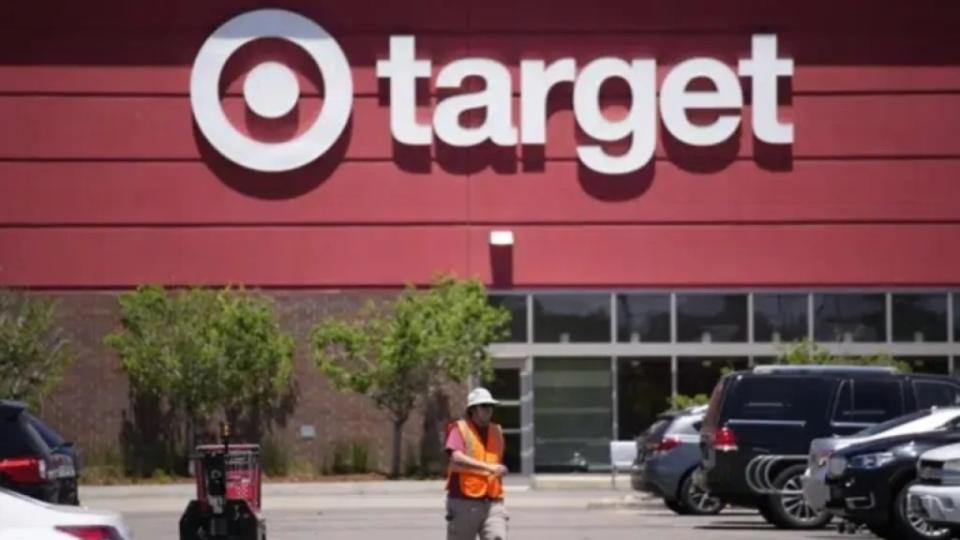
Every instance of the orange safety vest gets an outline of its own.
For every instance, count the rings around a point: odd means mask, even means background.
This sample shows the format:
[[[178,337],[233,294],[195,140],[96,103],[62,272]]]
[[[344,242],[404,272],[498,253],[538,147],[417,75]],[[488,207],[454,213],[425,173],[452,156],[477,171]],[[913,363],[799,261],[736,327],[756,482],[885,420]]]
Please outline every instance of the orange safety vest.
[[[452,424],[451,429],[458,429],[464,442],[466,455],[485,463],[498,464],[502,463],[504,444],[503,432],[500,425],[491,423],[488,428],[486,445],[482,442],[479,434],[469,422],[461,419]],[[501,479],[492,474],[467,467],[456,465],[452,461],[448,470],[448,490],[455,474],[458,479],[459,492],[464,496],[471,498],[484,498],[499,499],[503,498],[503,489]]]

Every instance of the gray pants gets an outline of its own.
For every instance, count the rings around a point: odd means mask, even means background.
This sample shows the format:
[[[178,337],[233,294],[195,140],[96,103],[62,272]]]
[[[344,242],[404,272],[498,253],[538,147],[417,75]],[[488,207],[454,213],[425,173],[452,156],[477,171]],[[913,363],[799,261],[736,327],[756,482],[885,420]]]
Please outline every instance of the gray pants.
[[[476,540],[478,536],[483,540],[507,540],[507,522],[509,518],[503,501],[473,500],[448,497],[446,508],[447,532],[447,540]]]

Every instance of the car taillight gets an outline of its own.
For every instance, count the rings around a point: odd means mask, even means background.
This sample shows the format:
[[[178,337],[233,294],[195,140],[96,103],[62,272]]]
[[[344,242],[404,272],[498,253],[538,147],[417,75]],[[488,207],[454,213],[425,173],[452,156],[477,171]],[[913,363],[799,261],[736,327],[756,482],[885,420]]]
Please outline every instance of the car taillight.
[[[41,483],[47,480],[47,475],[46,464],[44,460],[37,458],[16,458],[0,460],[0,473],[9,479],[12,483]]]
[[[715,450],[725,452],[738,450],[736,436],[733,430],[727,427],[723,427],[716,431],[714,437],[713,446]]]
[[[83,540],[121,540],[121,537],[114,528],[107,526],[57,526],[57,530]]]
[[[665,437],[660,440],[655,449],[655,452],[660,453],[665,453],[670,451],[676,448],[681,445],[680,439],[676,437],[671,436],[669,437]]]

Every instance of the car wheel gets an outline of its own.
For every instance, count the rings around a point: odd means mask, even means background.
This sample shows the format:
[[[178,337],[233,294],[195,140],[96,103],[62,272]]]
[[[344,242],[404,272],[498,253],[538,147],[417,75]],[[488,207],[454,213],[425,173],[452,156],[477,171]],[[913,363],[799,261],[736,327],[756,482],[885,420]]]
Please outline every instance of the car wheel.
[[[889,523],[879,524],[871,524],[869,523],[865,525],[871,533],[880,538],[887,539],[891,539],[895,538],[896,533],[893,527]]]
[[[675,513],[679,515],[686,515],[690,514],[690,509],[685,506],[682,502],[675,500],[670,500],[664,499],[663,501],[665,506],[669,509]]]
[[[765,521],[770,524],[776,525],[768,500],[766,498],[762,498],[757,501],[757,509]]]
[[[719,513],[725,505],[721,499],[697,487],[693,479],[693,473],[686,476],[681,484],[679,494],[680,501],[689,509],[689,513],[696,515],[715,515]]]
[[[806,465],[793,465],[782,471],[774,480],[774,486],[783,493],[768,497],[771,515],[774,524],[781,528],[790,529],[816,529],[823,528],[833,517],[825,510],[818,511],[809,506],[803,497],[801,479],[806,469]]]
[[[917,482],[910,482],[903,487],[896,496],[893,511],[894,522],[893,527],[896,533],[895,537],[910,540],[935,540],[952,538],[952,530],[945,528],[939,528],[930,524],[920,515],[908,507],[907,500],[908,489]]]

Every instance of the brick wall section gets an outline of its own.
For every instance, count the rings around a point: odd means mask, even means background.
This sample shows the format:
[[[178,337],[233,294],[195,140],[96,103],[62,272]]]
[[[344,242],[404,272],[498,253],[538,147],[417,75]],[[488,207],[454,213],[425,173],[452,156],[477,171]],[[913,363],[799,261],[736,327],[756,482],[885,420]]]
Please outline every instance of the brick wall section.
[[[390,420],[365,397],[342,393],[332,389],[310,360],[308,340],[310,328],[325,316],[354,316],[368,300],[390,300],[397,291],[340,291],[298,290],[293,291],[271,291],[266,294],[274,298],[282,327],[294,334],[297,341],[295,369],[299,397],[296,407],[283,426],[278,426],[276,433],[295,455],[321,465],[338,441],[361,439],[371,440],[376,467],[384,472],[389,468],[392,431]],[[77,358],[57,390],[44,405],[42,416],[68,439],[76,441],[79,448],[118,448],[122,423],[130,408],[127,380],[113,351],[103,344],[103,337],[119,326],[118,291],[73,291],[40,293],[57,301],[62,324],[71,341]],[[421,406],[408,423],[404,433],[404,447],[420,452],[424,432]],[[446,389],[452,400],[450,410],[455,413],[462,407],[464,390],[454,385]],[[305,424],[316,426],[316,439],[304,440],[299,437],[300,426]]]

